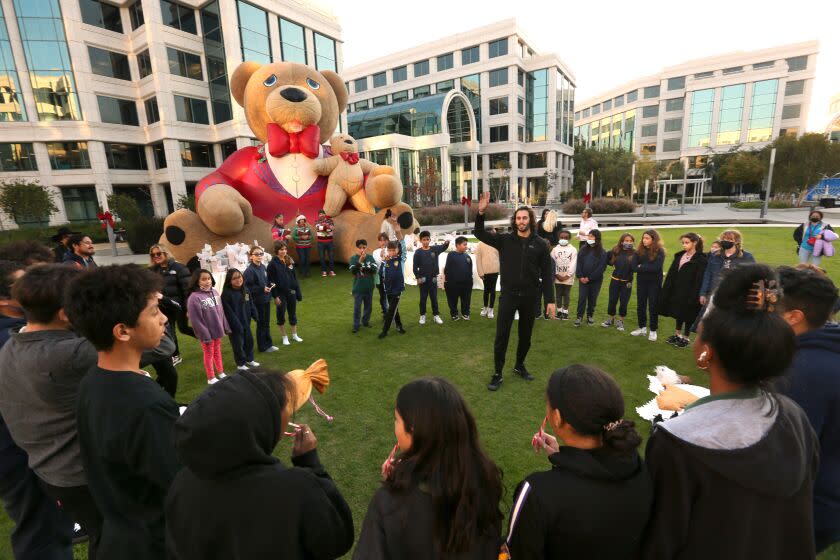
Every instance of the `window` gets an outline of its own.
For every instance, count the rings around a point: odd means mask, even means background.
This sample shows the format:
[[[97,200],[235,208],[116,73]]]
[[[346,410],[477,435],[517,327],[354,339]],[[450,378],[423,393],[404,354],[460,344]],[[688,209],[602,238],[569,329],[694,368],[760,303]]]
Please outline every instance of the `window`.
[[[796,137],[798,134],[798,128],[796,127],[792,127],[788,128],[781,128],[779,133],[779,137],[787,136],[790,137]]]
[[[369,104],[368,100],[361,100],[363,101],[356,102],[353,106],[353,110],[356,111],[366,110],[369,108]]]
[[[703,72],[694,74],[694,79],[697,80],[710,78],[714,76],[714,71],[705,71],[707,72]]]
[[[437,71],[441,71],[446,70],[453,68],[454,64],[454,58],[452,52],[446,54],[438,56],[437,59]]]
[[[548,100],[549,80],[548,69],[542,69],[528,73],[526,84],[526,111],[525,115],[526,127],[526,141],[531,142],[544,141],[548,139],[548,119],[549,107]]]
[[[213,148],[212,144],[180,141],[182,165],[185,167],[215,167],[215,159],[213,153]]]
[[[656,142],[652,143],[644,143],[640,145],[640,151],[641,155],[656,155]]]
[[[762,62],[751,65],[753,66],[751,67],[755,70],[771,68],[775,66],[775,61],[765,61],[767,62]]]
[[[494,98],[489,100],[489,114],[491,115],[504,114],[508,113],[508,97],[502,97],[498,98]]]
[[[794,81],[787,81],[785,88],[785,96],[798,95],[803,94],[804,90],[804,80],[798,80]]]
[[[191,34],[197,34],[197,28],[194,10],[191,8],[177,4],[169,0],[160,0],[161,4],[162,20],[163,24]]]
[[[650,125],[643,125],[641,128],[641,137],[655,137],[657,134],[657,124]]]
[[[743,66],[738,66],[734,67],[731,67],[723,69],[723,75],[730,75],[739,73],[743,72]]]
[[[547,167],[547,153],[543,152],[540,153],[526,154],[526,167],[529,169],[534,169],[543,168]]]
[[[776,102],[778,87],[778,80],[772,79],[753,83],[752,94],[751,111],[749,123],[747,142],[766,142],[771,140],[773,128]]]
[[[413,93],[413,98],[420,98],[425,97],[431,95],[431,85],[419,86],[421,87],[414,88]]]
[[[392,70],[392,82],[394,83],[407,80],[407,66],[401,66]]]
[[[498,40],[490,42],[489,45],[489,58],[493,58],[506,55],[508,54],[508,38],[503,38]]]
[[[634,90],[627,93],[626,96],[627,103],[631,103],[637,101],[638,97],[638,90]]]
[[[71,222],[80,222],[96,220],[99,204],[94,186],[74,186],[72,187],[61,187],[61,193],[67,218]]]
[[[582,117],[584,118],[588,118],[590,115],[590,109],[588,108],[582,110]]]
[[[6,32],[6,24],[2,8],[0,6],[0,75],[3,83],[0,87],[0,122],[26,121],[26,116],[17,71],[12,53],[11,43]]]
[[[222,161],[226,160],[230,156],[237,151],[237,144],[235,139],[234,139],[219,143],[221,149]]]
[[[385,72],[381,72],[373,75],[373,87],[376,88],[385,86],[387,82],[386,74]]]
[[[49,156],[51,168],[55,170],[82,169],[91,169],[87,146],[87,142],[54,142],[46,144]]]
[[[155,96],[152,96],[144,101],[144,106],[146,115],[146,119],[148,126],[156,122],[159,122],[160,118],[158,106],[157,101]]]
[[[600,114],[601,110],[601,105],[596,105],[591,107],[591,113],[594,117],[594,115]]]
[[[281,57],[283,61],[296,62],[302,64],[307,64],[307,59],[305,37],[305,31],[303,26],[280,17],[279,22],[281,53]]]
[[[454,80],[445,80],[447,81],[438,82],[436,85],[436,93],[442,93],[447,92],[454,89]]]
[[[685,75],[680,77],[676,77],[668,79],[667,87],[668,91],[683,89],[685,88]]]
[[[607,100],[602,103],[602,110],[606,112],[612,109],[612,100]]]
[[[199,80],[203,80],[203,76],[200,56],[171,48],[167,46],[167,53],[169,64],[170,73],[184,77]]]
[[[226,62],[226,54],[218,0],[214,0],[204,5],[200,12],[201,22],[203,33],[203,44],[206,60],[210,99],[214,122],[218,124],[232,120],[232,107]]]
[[[92,46],[88,46],[92,74],[130,81],[131,79],[127,55],[98,48]]]
[[[142,79],[148,76],[152,73],[152,67],[149,52],[147,48],[145,50],[137,54],[136,56],[140,79]]]
[[[663,142],[663,147],[662,152],[676,152],[680,151],[681,145],[681,138],[673,138],[671,139],[665,139]]]
[[[500,68],[502,69],[491,70],[489,73],[489,87],[493,87],[501,85],[504,85],[508,83],[508,68]]]
[[[408,98],[408,93],[407,89],[402,91],[396,92],[392,94],[392,102],[395,103],[407,100]]]
[[[330,70],[337,72],[336,54],[335,41],[331,38],[316,32],[314,34],[316,69],[321,70]]]
[[[660,93],[660,85],[650,86],[644,88],[644,99],[647,99],[659,97]]]
[[[518,141],[523,142],[524,140],[524,133],[525,131],[524,126],[519,125],[518,127],[517,125],[517,137]]]
[[[503,125],[501,126],[494,126],[490,127],[490,142],[502,142],[508,140],[508,125]]]
[[[131,26],[132,30],[135,30],[144,25],[144,18],[142,4],[142,0],[137,0],[132,4],[128,8],[130,18]]]
[[[428,59],[414,63],[414,76],[417,77],[423,76],[429,74],[430,70],[429,69],[429,60]]]
[[[97,96],[101,122],[106,123],[121,124],[135,126],[139,126],[139,122],[136,107],[136,103],[132,100],[127,100],[104,96]]]
[[[664,132],[677,132],[682,130],[683,119],[681,118],[667,119],[664,122]]]
[[[787,105],[783,106],[782,115],[782,120],[786,119],[799,118],[801,111],[801,105],[796,104],[794,105]]]
[[[123,29],[120,15],[120,11],[118,7],[98,0],[80,0],[80,8],[83,22],[88,24],[119,33],[123,33]]]
[[[354,92],[356,93],[363,92],[367,90],[367,77],[362,77],[354,80]]]
[[[737,84],[721,88],[721,97],[718,124],[717,144],[721,145],[736,144],[740,142],[745,90],[745,84]]]
[[[692,95],[692,101],[690,110],[689,133],[689,148],[710,146],[711,137],[711,126],[715,95],[715,89],[695,90]]]
[[[388,104],[388,100],[387,95],[383,95],[383,96],[374,97],[372,101],[372,103],[373,107],[383,106]]]
[[[807,69],[808,56],[799,56],[795,57],[786,59],[788,66],[788,70],[791,72],[795,71],[799,71]]]
[[[479,46],[478,45],[464,49],[461,51],[462,65],[466,65],[474,63],[479,61]]]
[[[176,114],[177,121],[201,124],[209,124],[209,119],[206,100],[187,97],[178,95],[174,95]]]
[[[0,171],[6,172],[15,171],[33,171],[38,169],[34,151],[31,143],[4,143],[0,145]]]
[[[621,95],[616,97],[613,100],[613,104],[616,108],[620,107],[624,105],[624,97],[625,96]],[[577,119],[577,114],[576,117]]]
[[[642,108],[642,118],[646,118],[657,117],[659,113],[659,105],[649,105],[651,106],[646,106]]]
[[[143,145],[118,143],[105,143],[104,145],[109,169],[122,170],[147,170],[147,165],[145,151]]]
[[[237,0],[237,8],[243,61],[250,61],[266,64],[272,62],[272,55],[268,16],[267,12],[241,0]]]
[[[666,112],[679,111],[683,110],[684,106],[684,98],[675,98],[666,100],[666,109],[665,107]]]
[[[167,162],[165,152],[165,148],[163,142],[159,142],[151,145],[154,161],[155,169],[163,169],[167,168]]]
[[[518,114],[520,114],[524,115],[525,111],[525,101],[523,98],[519,97],[517,99],[517,110]]]
[[[525,73],[521,68],[517,68],[517,82],[519,86],[524,87],[525,87]]]

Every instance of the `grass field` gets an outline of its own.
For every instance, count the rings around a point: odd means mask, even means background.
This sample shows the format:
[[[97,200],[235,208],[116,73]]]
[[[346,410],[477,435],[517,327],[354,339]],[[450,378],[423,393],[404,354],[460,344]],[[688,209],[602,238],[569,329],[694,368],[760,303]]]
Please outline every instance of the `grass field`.
[[[353,510],[356,529],[360,528],[369,500],[380,482],[379,468],[393,445],[393,407],[397,391],[403,384],[421,375],[445,376],[459,387],[474,412],[485,448],[503,470],[507,491],[503,509],[509,509],[512,489],[528,473],[549,467],[544,455],[535,456],[529,444],[544,415],[544,391],[547,378],[556,368],[575,362],[591,363],[611,373],[622,386],[627,406],[626,417],[636,420],[645,439],[649,426],[635,414],[635,407],[650,399],[645,376],[658,364],[665,364],[703,384],[708,384],[703,372],[696,369],[689,349],[677,349],[663,342],[673,332],[673,319],[662,319],[658,343],[631,337],[628,332],[636,327],[634,296],[631,300],[625,334],[597,326],[574,328],[571,321],[537,321],[526,365],[538,380],[528,384],[510,373],[517,336],[512,335],[504,386],[495,394],[485,389],[493,367],[492,349],[495,321],[480,317],[481,292],[473,291],[472,321],[452,323],[444,310],[445,325],[417,325],[418,289],[409,286],[399,308],[408,334],[391,333],[385,341],[377,341],[378,328],[363,329],[357,334],[351,334],[352,305],[350,275],[342,268],[334,279],[315,276],[302,282],[304,300],[298,307],[300,343],[256,357],[263,365],[287,369],[304,368],[319,357],[328,360],[332,382],[328,392],[317,400],[336,420],[329,425],[306,404],[295,420],[309,423],[318,437],[320,456]],[[777,265],[797,262],[789,228],[742,228],[746,246],[759,261]],[[180,377],[178,400],[187,403],[206,387],[198,342],[181,337],[184,362],[178,366]],[[9,543],[11,521],[0,511],[0,558],[11,558]],[[680,229],[663,229],[663,236],[669,255],[679,250]],[[835,283],[840,284],[840,260],[826,259],[824,263]],[[607,283],[603,286],[595,319],[603,321],[607,303]],[[291,446],[284,440],[274,453],[288,464]],[[225,367],[235,370],[228,342],[223,343]],[[840,545],[821,555],[820,560],[840,559]],[[721,229],[695,229],[706,239],[714,239]],[[613,246],[621,232],[605,232],[605,245]],[[379,327],[379,311],[375,304],[373,324]],[[574,309],[578,289],[574,287],[571,301]],[[278,345],[277,329],[273,324],[272,332]],[[639,240],[641,230],[630,230]],[[79,546],[77,558],[86,557]]]

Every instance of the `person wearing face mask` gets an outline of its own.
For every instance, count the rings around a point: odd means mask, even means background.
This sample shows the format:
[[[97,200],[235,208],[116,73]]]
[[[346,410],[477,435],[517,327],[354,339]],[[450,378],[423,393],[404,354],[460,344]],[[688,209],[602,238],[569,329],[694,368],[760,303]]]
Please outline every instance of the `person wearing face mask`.
[[[742,248],[743,238],[739,230],[724,230],[719,236],[720,252],[711,255],[706,268],[700,290],[699,303],[705,308],[711,295],[719,284],[724,272],[738,267],[744,264],[755,263],[755,259],[752,254]],[[696,333],[696,328],[691,329]]]
[[[809,263],[819,267],[823,255],[814,250],[818,241],[823,241],[826,231],[834,232],[831,226],[823,222],[823,212],[814,209],[809,216],[809,221],[800,225],[793,233],[793,237],[797,244],[797,249],[800,263]],[[836,235],[831,237],[836,239]]]
[[[559,232],[558,245],[552,249],[551,256],[554,263],[554,279],[556,304],[558,308],[558,319],[567,321],[569,317],[570,295],[572,286],[574,282],[577,259],[577,249],[570,242],[572,233],[567,230]]]
[[[226,334],[230,334],[231,330],[224,313],[222,302],[218,292],[214,289],[215,281],[211,273],[203,268],[193,274],[190,285],[191,293],[187,302],[188,311],[197,337],[201,343],[203,354],[203,360],[208,384],[214,384],[219,380],[226,377],[224,372],[221,351],[221,340]]]
[[[617,331],[625,331],[624,321],[626,317],[628,304],[632,290],[633,275],[635,267],[634,237],[629,233],[624,233],[608,255],[608,264],[614,267],[609,286],[608,319],[603,322],[601,326],[607,328],[615,324]],[[616,308],[620,301],[620,305],[618,309],[619,319],[615,321]]]
[[[679,348],[686,348],[689,344],[688,329],[699,313],[701,306],[699,302],[699,293],[708,260],[703,251],[703,240],[697,233],[689,232],[680,237],[683,250],[675,254],[662,288],[659,306],[660,315],[672,317],[676,320],[675,334],[665,341]]]
[[[579,293],[577,311],[577,317],[573,325],[579,327],[582,323],[585,312],[589,326],[595,325],[593,317],[603,280],[603,276],[607,265],[607,253],[603,248],[601,240],[601,232],[596,229],[589,232],[585,244],[578,253],[577,264],[575,274],[579,281]]]

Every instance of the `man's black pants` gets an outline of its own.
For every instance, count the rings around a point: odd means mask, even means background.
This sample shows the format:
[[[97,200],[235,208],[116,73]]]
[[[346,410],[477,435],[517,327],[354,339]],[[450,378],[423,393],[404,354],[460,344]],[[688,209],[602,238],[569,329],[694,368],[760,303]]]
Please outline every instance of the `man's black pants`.
[[[100,541],[103,522],[103,518],[94,501],[88,486],[68,487],[59,487],[48,484],[42,480],[41,483],[46,494],[59,502],[62,508],[72,519],[83,527],[89,536],[88,547],[88,560],[94,560]]]
[[[513,293],[502,291],[499,300],[499,310],[497,316],[497,323],[494,347],[495,373],[501,376],[504,366],[506,353],[515,312],[519,310],[518,340],[515,365],[523,365],[531,343],[531,336],[535,320],[534,309],[537,304],[538,293]]]

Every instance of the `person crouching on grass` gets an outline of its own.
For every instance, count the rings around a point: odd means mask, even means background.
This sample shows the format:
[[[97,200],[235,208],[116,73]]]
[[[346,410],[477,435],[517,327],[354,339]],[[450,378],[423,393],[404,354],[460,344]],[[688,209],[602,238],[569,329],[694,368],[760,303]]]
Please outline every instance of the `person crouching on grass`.
[[[275,300],[277,322],[282,338],[282,345],[290,345],[285,326],[285,316],[287,312],[293,340],[303,343],[303,339],[298,336],[297,329],[298,321],[296,311],[297,302],[302,301],[302,295],[295,269],[295,263],[288,254],[288,246],[283,242],[277,241],[274,245],[275,254],[268,266],[268,277],[272,287],[271,294]]]
[[[456,321],[460,319],[470,320],[470,305],[472,286],[472,260],[467,251],[468,244],[466,237],[458,236],[455,241],[456,251],[448,253],[444,271],[445,289],[450,310],[452,320]],[[458,302],[459,298],[461,305],[459,317]]]
[[[191,293],[187,302],[188,313],[195,333],[201,344],[203,355],[203,361],[208,384],[213,384],[225,377],[221,352],[221,340],[226,334],[230,334],[231,330],[224,313],[220,296],[214,288],[215,281],[211,273],[203,268],[193,274],[190,284]]]
[[[358,332],[360,323],[366,327],[371,327],[370,322],[373,288],[378,266],[373,257],[367,253],[367,240],[360,239],[355,242],[358,254],[350,258],[349,269],[353,276],[352,294],[354,299],[353,324],[352,333]],[[362,315],[362,307],[364,307],[364,312]]]

